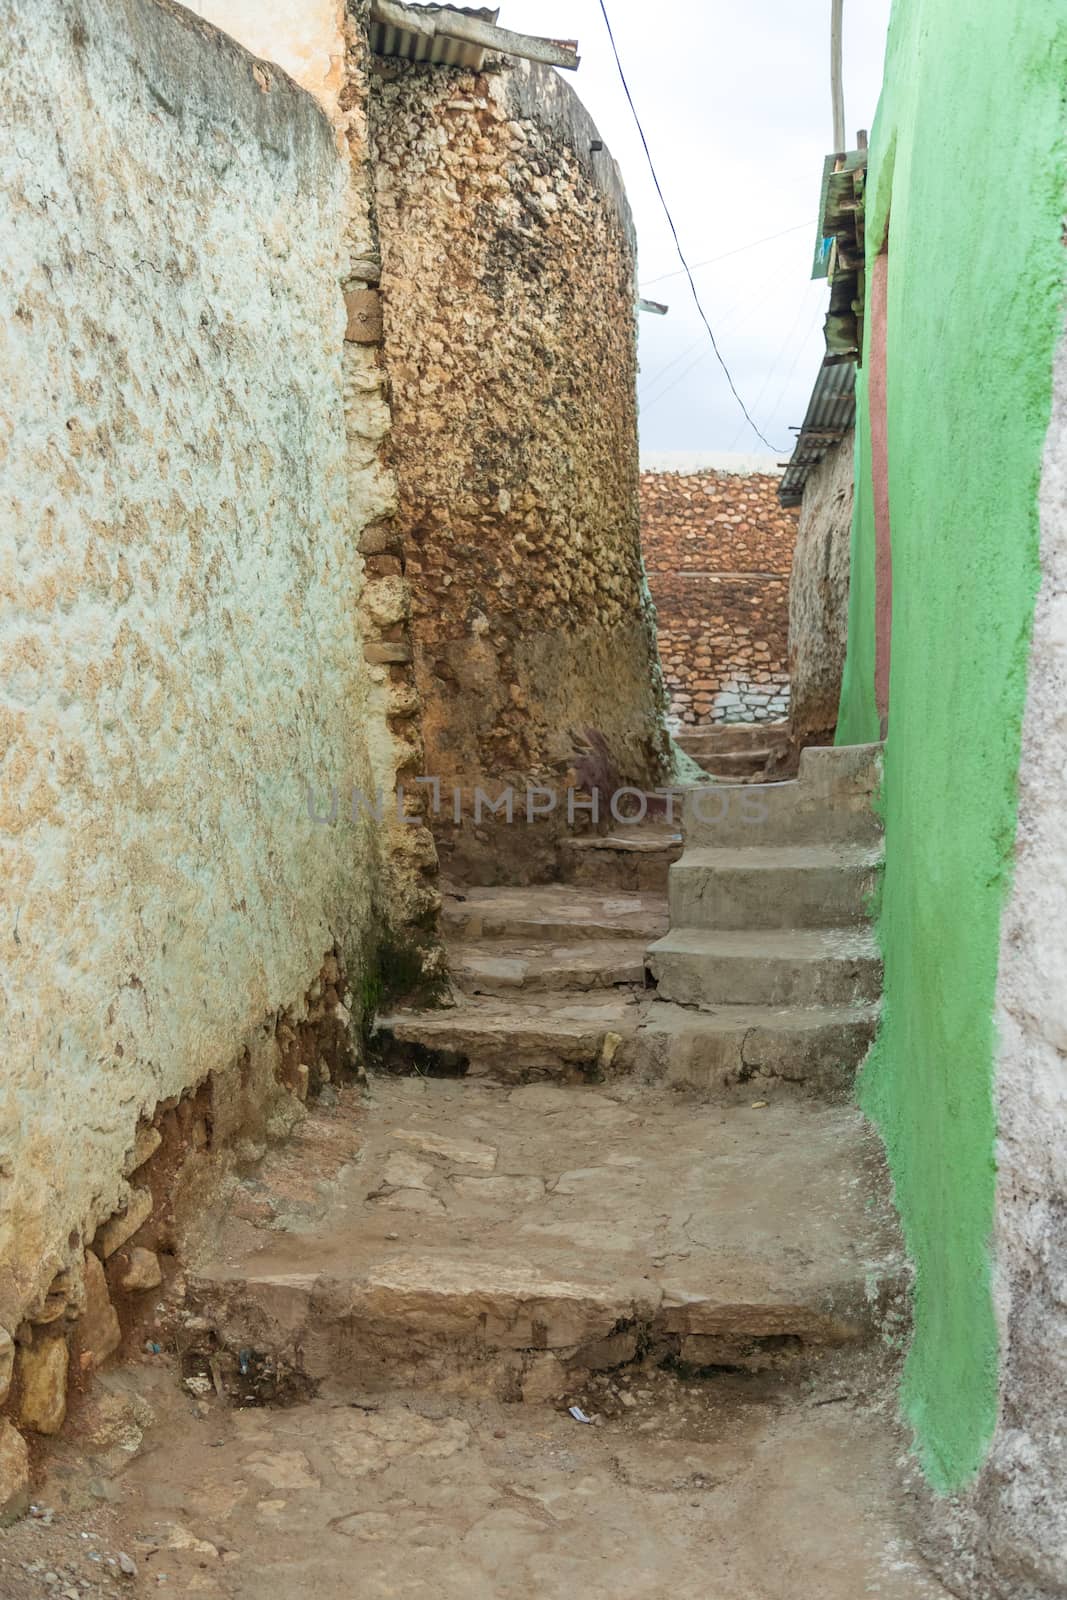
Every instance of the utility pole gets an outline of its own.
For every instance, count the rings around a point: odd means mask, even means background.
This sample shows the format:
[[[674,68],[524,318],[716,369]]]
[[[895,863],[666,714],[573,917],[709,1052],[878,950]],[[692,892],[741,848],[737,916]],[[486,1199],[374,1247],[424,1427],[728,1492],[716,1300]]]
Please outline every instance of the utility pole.
[[[833,123],[833,148],[836,154],[845,151],[845,119],[842,66],[842,44],[843,0],[831,0],[831,84]]]

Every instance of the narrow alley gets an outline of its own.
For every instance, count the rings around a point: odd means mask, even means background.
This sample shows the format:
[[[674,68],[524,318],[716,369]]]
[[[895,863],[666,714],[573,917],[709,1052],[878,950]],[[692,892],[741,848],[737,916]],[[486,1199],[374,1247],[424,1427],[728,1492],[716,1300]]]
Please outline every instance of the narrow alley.
[[[0,1600],[299,1600],[1067,1600],[1067,867],[1062,776],[1067,769],[1067,341],[1063,340],[1067,1],[771,0],[760,10],[686,0],[655,14],[636,0],[512,0],[501,9],[391,0],[0,0],[0,1542]]]

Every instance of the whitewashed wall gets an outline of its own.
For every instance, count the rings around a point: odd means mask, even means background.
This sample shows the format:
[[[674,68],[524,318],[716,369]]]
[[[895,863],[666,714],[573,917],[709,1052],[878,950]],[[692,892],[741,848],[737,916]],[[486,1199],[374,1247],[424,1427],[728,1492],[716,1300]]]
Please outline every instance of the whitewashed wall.
[[[0,0],[0,811],[0,1322],[10,1328],[65,1255],[124,1199],[123,1161],[141,1114],[239,1056],[282,1006],[297,1006],[333,943],[356,952],[369,921],[372,841],[357,831],[313,827],[306,813],[304,782],[370,785],[367,748],[385,737],[371,704],[358,627],[360,526],[384,510],[389,496],[368,470],[355,506],[349,491],[342,392],[344,183],[335,130],[313,99],[183,8],[154,0]]]

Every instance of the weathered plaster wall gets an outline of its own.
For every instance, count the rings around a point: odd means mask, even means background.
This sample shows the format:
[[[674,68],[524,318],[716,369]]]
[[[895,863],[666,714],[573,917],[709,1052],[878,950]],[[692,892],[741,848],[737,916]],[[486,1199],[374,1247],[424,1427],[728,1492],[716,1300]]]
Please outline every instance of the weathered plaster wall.
[[[254,54],[276,64],[317,99],[333,120],[339,115],[344,77],[344,22],[345,0],[187,0],[188,9],[214,23]]]
[[[146,0],[0,0],[0,203],[7,246],[0,269],[0,629],[4,666],[0,705],[3,1076],[0,1088],[0,1323],[13,1330],[26,1310],[109,1215],[149,1193],[127,1185],[137,1124],[211,1074],[229,1074],[249,1100],[269,1101],[278,1074],[296,1086],[308,1000],[337,1006],[370,932],[379,850],[366,825],[335,830],[311,822],[304,789],[367,783],[389,757],[358,635],[363,579],[354,546],[361,526],[388,506],[388,488],[368,465],[354,495],[343,393],[344,172],[332,126],[307,94],[180,7]],[[233,1117],[218,1099],[198,1137],[223,1136]],[[349,400],[375,432],[374,394]]]
[[[590,728],[603,737],[610,761],[621,778],[652,785],[668,764],[651,609],[643,583],[638,529],[633,234],[617,170],[608,153],[591,151],[596,132],[570,87],[556,73],[522,63],[482,73],[382,62],[372,103],[386,357],[394,419],[389,445],[399,484],[398,534],[410,590],[416,673],[423,700],[427,772],[464,788],[558,779],[568,772]]]
[[[1019,818],[1013,887],[1001,926],[997,998],[997,1186],[994,1240],[995,1286],[1001,1341],[1001,1392],[995,1445],[968,1504],[965,1553],[953,1552],[952,1565],[972,1587],[992,1569],[1004,1594],[1067,1593],[1067,1298],[1063,1291],[1067,1262],[1067,944],[1067,852],[1064,848],[1064,774],[1067,769],[1067,382],[1067,342],[1061,342],[1056,366],[1054,410],[1044,456],[1040,503],[1041,582],[1035,614],[1019,779]]]
[[[643,471],[641,477],[642,543],[657,617],[658,639],[672,717],[684,725],[782,720],[788,711],[790,690],[787,661],[788,586],[797,526],[797,512],[780,507],[777,496],[779,473],[720,470],[697,466],[692,471]]]
[[[806,479],[799,515],[789,591],[789,635],[790,737],[796,747],[834,743],[846,645],[849,585],[849,562],[855,462],[854,433],[831,447]]]
[[[885,1024],[862,1082],[863,1099],[884,1132],[916,1279],[913,1338],[905,1370],[904,1403],[928,1477],[942,1491],[970,1483],[987,1457],[998,1415],[1019,1429],[1020,1319],[1007,1345],[997,1339],[989,1245],[996,1229],[1003,1281],[1040,1286],[1042,1251],[1062,1280],[1062,1219],[1051,1194],[1032,1220],[1041,1244],[1006,1220],[995,1172],[994,1009],[1003,907],[1014,863],[1020,738],[1039,565],[1038,488],[1062,298],[1064,7],[996,4],[977,12],[961,0],[897,0],[891,25],[885,89],[871,144],[867,228],[869,267],[888,234],[887,329],[888,475],[894,594],[889,726],[885,766],[886,872],[879,932],[885,956]],[[868,414],[861,381],[859,466],[849,643],[838,740],[853,743],[878,735],[874,685],[873,515]],[[1029,1380],[1029,1485],[1053,1468],[1053,1445],[1038,1414],[1041,1388]],[[1005,1137],[1017,1137],[1020,1116],[1040,1143],[1055,1137],[1046,1088],[1035,1095],[1028,1083]],[[1036,1557],[1028,1574],[1008,1560],[990,1581],[997,1593],[1038,1594],[1054,1556]],[[1002,1516],[1020,1535],[1032,1491],[1018,1480],[1000,1485]],[[1006,258],[997,237],[1006,194],[1012,196],[1013,248]],[[1035,1027],[1053,1027],[1054,996],[1045,992]],[[1049,1353],[1031,1349],[1029,1361],[1057,1377]],[[1045,1503],[1046,1533],[1053,1537],[1055,1507]]]
[[[379,912],[394,969],[389,981],[402,987],[436,971],[440,953],[436,941],[438,909],[437,857],[431,833],[424,824],[425,794],[409,783],[402,817],[392,799],[403,780],[421,773],[425,764],[421,728],[421,701],[415,681],[410,634],[410,592],[404,572],[404,529],[396,520],[396,481],[382,457],[391,419],[381,347],[380,263],[368,127],[370,84],[375,69],[369,46],[370,0],[198,0],[193,8],[255,52],[277,62],[317,98],[334,125],[344,168],[342,272],[346,317],[342,367],[350,514],[367,583],[360,597],[357,622],[367,668],[372,795],[387,798],[379,831],[382,878]]]

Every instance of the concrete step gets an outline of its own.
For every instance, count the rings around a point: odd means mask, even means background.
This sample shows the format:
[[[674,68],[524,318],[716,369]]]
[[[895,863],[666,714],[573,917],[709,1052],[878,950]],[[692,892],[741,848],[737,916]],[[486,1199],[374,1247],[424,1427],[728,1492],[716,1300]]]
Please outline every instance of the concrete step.
[[[674,741],[687,753],[697,759],[703,755],[754,748],[779,750],[789,745],[790,727],[788,721],[773,723],[743,723],[688,725],[673,734]]]
[[[645,943],[643,939],[607,941],[587,940],[558,945],[543,941],[528,943],[500,940],[470,944],[453,944],[448,947],[448,967],[453,982],[464,994],[500,996],[518,993],[584,991],[626,985],[645,988]]]
[[[566,883],[627,892],[666,894],[669,867],[682,855],[681,825],[671,827],[665,824],[641,824],[633,827],[621,827],[608,834],[575,837],[562,840],[560,851],[560,874]]]
[[[848,926],[866,920],[877,888],[883,857],[881,845],[797,845],[778,847],[770,845],[748,848],[693,847],[672,867],[669,884],[670,925],[681,928],[802,928]]]
[[[378,1018],[372,1039],[372,1056],[384,1070],[442,1077],[482,1078],[507,1085],[549,1079],[577,1083],[633,1069],[634,1041],[641,1013],[631,994],[592,993],[588,994],[522,994],[509,997],[463,997],[458,1005],[444,1009],[398,1012]]]
[[[783,1007],[850,1006],[875,1001],[881,993],[881,958],[873,935],[866,929],[721,930],[676,928],[648,950],[648,962],[662,998],[681,1004],[705,1009],[725,1005],[763,1005]]]
[[[878,1145],[856,1110],[794,1103],[762,1109],[693,1107],[670,1095],[626,1095],[540,1085],[513,1090],[419,1079],[374,1079],[358,1158],[331,1178],[331,1211],[308,1231],[279,1232],[279,1207],[270,1233],[230,1216],[212,1258],[190,1271],[188,1297],[202,1343],[236,1367],[269,1373],[279,1392],[323,1391],[336,1396],[406,1385],[541,1401],[566,1393],[582,1375],[636,1361],[685,1362],[699,1368],[808,1369],[822,1351],[868,1339],[895,1310],[906,1275]]]
[[[636,1040],[636,1065],[642,1076],[708,1099],[727,1102],[750,1101],[763,1095],[804,1094],[838,1103],[850,1099],[855,1075],[873,1041],[880,1011],[877,1003],[843,1007],[786,1007],[727,1005],[703,1011],[657,999],[646,1006]]]
[[[655,893],[603,892],[566,885],[553,884],[529,887],[468,888],[461,891],[446,889],[442,914],[443,928],[450,941],[469,943],[477,940],[546,941],[559,944],[583,940],[607,940],[655,937],[667,928],[666,894]]]
[[[764,773],[773,754],[769,747],[753,747],[752,749],[713,751],[697,754],[692,757],[709,775],[720,778],[754,777]]]
[[[764,846],[854,844],[876,846],[881,838],[881,824],[873,808],[881,783],[881,745],[805,749],[801,754],[798,778],[792,781],[764,784],[730,784],[701,786],[687,792],[684,809],[685,847],[752,848]]]

